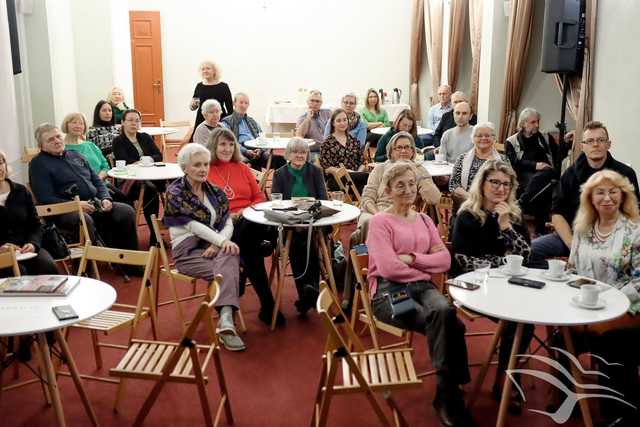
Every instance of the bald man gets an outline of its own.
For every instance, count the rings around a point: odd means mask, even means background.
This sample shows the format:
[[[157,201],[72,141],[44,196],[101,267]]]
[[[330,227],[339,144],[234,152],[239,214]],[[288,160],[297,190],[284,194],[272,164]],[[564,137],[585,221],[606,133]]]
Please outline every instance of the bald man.
[[[454,163],[460,155],[469,151],[473,146],[471,135],[473,127],[469,123],[471,112],[470,105],[465,100],[456,104],[453,110],[453,114],[456,126],[444,132],[439,150],[440,153],[445,155],[445,160],[450,163]]]
[[[453,113],[453,110],[444,113],[437,127],[431,129],[435,129],[433,136],[433,144],[436,148],[440,146],[442,135],[443,137],[444,132],[456,126],[456,124]],[[455,91],[451,96],[452,105],[454,108],[456,104],[463,101],[468,101],[465,94],[460,91]],[[476,115],[472,113],[469,120],[470,125],[474,125],[477,123],[477,119]]]

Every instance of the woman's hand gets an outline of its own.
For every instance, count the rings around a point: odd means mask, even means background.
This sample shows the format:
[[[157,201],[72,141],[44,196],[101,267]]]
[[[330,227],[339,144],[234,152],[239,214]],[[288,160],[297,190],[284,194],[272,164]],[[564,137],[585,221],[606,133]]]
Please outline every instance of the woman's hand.
[[[407,254],[400,254],[402,255],[398,255],[398,259],[402,262],[408,265],[412,265],[415,260],[415,258],[413,255]]]
[[[218,246],[212,244],[203,252],[202,256],[205,258],[211,259],[217,255],[220,249]]]
[[[103,200],[102,200],[101,204],[103,211],[108,212],[112,210],[113,205],[110,199],[105,199]]]
[[[547,163],[543,162],[536,162],[536,171],[538,171],[548,168],[552,167]]]
[[[194,98],[193,100],[192,98],[190,105],[190,109],[191,111],[195,111],[198,107],[198,103],[200,103]]]
[[[510,215],[509,217],[510,207],[506,202],[503,201],[498,203],[494,209],[494,211],[498,216],[498,222],[500,230],[504,230],[508,229],[511,225]]]
[[[229,240],[225,240],[220,248],[224,254],[233,255],[239,255],[240,251],[238,245],[233,242]]]
[[[106,171],[100,171],[98,175],[101,180],[105,180],[107,178],[107,174]]]
[[[18,250],[23,253],[30,253],[35,252],[35,247],[34,245],[30,243],[26,243]]]

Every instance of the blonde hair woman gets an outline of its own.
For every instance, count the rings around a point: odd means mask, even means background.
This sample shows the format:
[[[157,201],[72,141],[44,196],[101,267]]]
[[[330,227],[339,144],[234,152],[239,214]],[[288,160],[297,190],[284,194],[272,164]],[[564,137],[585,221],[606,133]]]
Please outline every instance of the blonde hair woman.
[[[64,118],[61,125],[61,129],[65,134],[64,141],[66,150],[77,151],[85,157],[93,171],[103,180],[107,177],[107,172],[110,168],[109,164],[99,148],[91,141],[86,139],[87,123],[85,116],[81,113],[77,112],[67,114]]]
[[[233,113],[233,104],[231,92],[228,84],[220,80],[220,70],[217,64],[209,60],[205,60],[199,64],[199,71],[201,76],[201,80],[196,86],[194,90],[190,106],[191,111],[196,111],[194,130],[204,121],[204,117],[200,112],[200,108],[206,100],[213,99],[217,100],[222,108],[221,119]]]
[[[363,107],[360,111],[360,114],[367,123],[367,135],[366,140],[371,143],[371,147],[376,147],[378,141],[381,137],[381,135],[370,132],[373,129],[381,127],[386,127],[390,126],[389,118],[387,111],[380,106],[380,98],[378,93],[375,89],[371,88],[367,90]]]

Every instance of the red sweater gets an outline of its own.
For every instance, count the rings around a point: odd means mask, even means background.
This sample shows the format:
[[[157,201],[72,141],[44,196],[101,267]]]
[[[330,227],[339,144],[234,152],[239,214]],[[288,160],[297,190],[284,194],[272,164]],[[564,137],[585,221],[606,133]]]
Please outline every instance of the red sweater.
[[[262,202],[266,200],[257,183],[255,177],[244,163],[238,162],[224,162],[219,160],[211,164],[208,176],[208,181],[225,192],[229,200],[230,213],[236,213],[249,206]],[[224,190],[227,185],[230,189]]]

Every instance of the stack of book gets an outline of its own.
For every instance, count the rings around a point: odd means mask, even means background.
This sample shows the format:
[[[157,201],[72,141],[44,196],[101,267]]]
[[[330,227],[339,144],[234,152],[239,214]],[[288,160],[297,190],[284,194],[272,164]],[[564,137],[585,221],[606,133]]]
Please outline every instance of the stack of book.
[[[38,276],[26,276],[0,279],[0,296],[66,296],[70,294],[80,281],[80,277],[74,277],[58,275],[42,275]]]

